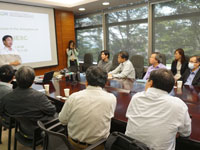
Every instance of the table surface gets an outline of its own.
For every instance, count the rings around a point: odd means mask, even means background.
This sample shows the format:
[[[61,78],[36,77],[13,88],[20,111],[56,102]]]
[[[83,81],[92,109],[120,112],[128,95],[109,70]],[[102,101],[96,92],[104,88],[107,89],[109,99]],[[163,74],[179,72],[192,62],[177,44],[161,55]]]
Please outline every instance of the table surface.
[[[136,81],[128,79],[111,79],[106,83],[105,90],[107,91],[114,94],[117,98],[117,105],[115,113],[114,119],[124,122],[127,122],[127,119],[125,115],[126,113],[127,108],[132,97],[135,93],[139,92],[144,91],[145,85],[145,83],[140,81]],[[170,95],[179,97],[181,99],[187,104],[189,111],[190,116],[191,114],[192,120],[192,133],[190,137],[191,140],[200,142],[200,87],[188,86],[183,86],[183,88],[181,89],[174,88],[170,94]],[[81,78],[79,82],[75,82],[67,81],[63,78],[59,80],[57,79],[51,80],[53,81],[48,84],[50,84],[50,88],[49,93],[45,93],[49,98],[50,99],[64,103],[65,99],[59,98],[59,96],[64,97],[64,91],[65,87],[70,89],[70,94],[82,90],[86,88],[85,83],[85,76],[81,73]],[[44,85],[40,84],[33,84],[33,88],[37,90],[42,90],[44,89]]]

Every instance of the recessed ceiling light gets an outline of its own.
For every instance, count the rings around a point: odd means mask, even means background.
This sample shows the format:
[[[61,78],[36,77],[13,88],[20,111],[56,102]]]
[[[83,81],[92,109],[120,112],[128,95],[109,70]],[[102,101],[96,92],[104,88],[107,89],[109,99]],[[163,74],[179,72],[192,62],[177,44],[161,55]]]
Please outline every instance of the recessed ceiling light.
[[[110,5],[110,3],[108,2],[103,2],[102,5]]]
[[[83,8],[79,8],[79,11],[85,11],[87,9]]]
[[[47,1],[58,3],[69,4],[73,4],[78,3],[83,1],[85,0],[44,0]]]

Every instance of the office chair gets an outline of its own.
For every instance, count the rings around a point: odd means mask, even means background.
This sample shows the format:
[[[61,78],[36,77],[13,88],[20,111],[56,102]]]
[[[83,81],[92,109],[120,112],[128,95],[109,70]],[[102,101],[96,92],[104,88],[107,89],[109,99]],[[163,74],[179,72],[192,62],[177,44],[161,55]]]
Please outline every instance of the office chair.
[[[162,62],[161,63],[165,65],[166,65],[166,55],[165,54],[161,54],[162,60]]]
[[[130,60],[132,63],[135,69],[136,74],[136,78],[142,79],[141,78],[143,77],[144,71],[144,57],[140,55],[133,55],[130,59]]]
[[[112,71],[113,70],[119,65],[118,60],[118,53],[116,53],[113,57],[112,61],[112,65],[110,70]]]
[[[84,62],[82,66],[82,71],[85,72],[89,67],[93,65],[93,55],[90,53],[86,53],[84,56]]]
[[[21,143],[21,144],[25,146],[30,147],[34,150],[35,150],[38,145],[42,144],[43,140],[41,136],[41,131],[39,127],[37,125],[36,121],[33,121],[29,118],[28,118],[21,116],[13,116],[15,115],[11,116],[16,120],[15,132],[14,145],[14,150],[17,150],[17,141]]]
[[[65,127],[60,123],[58,119],[54,119],[54,120],[44,123],[40,121],[37,122],[38,125],[43,132],[42,133],[44,140],[43,146],[43,150],[71,150],[75,149],[73,147],[68,140],[66,132],[66,127]],[[105,139],[103,139],[88,147],[84,150],[92,150],[104,142],[105,142]]]
[[[11,148],[11,142],[12,128],[16,127],[15,126],[15,122],[14,118],[10,117],[9,114],[6,113],[6,114],[0,116],[0,145],[2,142],[2,132],[3,128],[5,128],[9,130],[8,133],[8,150],[12,149]]]
[[[99,146],[101,144],[105,143],[105,150],[150,150],[145,144],[137,140],[131,138],[127,136],[122,133],[118,132],[115,132],[111,133],[107,140],[105,139],[99,142]],[[98,145],[94,145],[97,147]],[[86,149],[84,150],[88,150],[90,149]]]
[[[65,130],[63,126],[61,124],[58,119],[56,119],[50,122],[51,123],[46,123],[46,124],[40,121],[37,122],[38,125],[43,132],[42,134],[43,134],[44,141],[43,146],[43,150],[71,150],[73,149],[71,144],[69,142],[65,134],[63,134],[64,130]]]

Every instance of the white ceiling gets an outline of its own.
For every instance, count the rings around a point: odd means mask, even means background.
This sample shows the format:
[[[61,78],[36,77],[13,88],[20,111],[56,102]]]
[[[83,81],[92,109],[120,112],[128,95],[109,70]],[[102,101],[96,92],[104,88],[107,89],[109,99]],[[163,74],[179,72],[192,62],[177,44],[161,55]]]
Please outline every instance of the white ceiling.
[[[0,2],[6,2],[13,3],[30,5],[46,7],[61,9],[71,11],[73,11],[76,15],[84,13],[88,13],[92,12],[106,9],[114,7],[121,5],[129,4],[140,1],[142,0],[0,0]],[[103,6],[102,3],[108,1],[106,2],[110,2],[110,5],[108,6]],[[80,7],[84,7],[86,10],[83,12],[81,12],[78,10]],[[56,1],[58,2],[55,2]]]

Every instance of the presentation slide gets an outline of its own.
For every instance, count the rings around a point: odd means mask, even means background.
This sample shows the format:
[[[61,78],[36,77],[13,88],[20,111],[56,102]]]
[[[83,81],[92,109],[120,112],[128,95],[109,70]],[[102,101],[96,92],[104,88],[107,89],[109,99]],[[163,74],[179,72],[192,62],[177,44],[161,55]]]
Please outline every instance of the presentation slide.
[[[55,33],[55,29],[54,14],[53,9],[36,7],[30,6],[24,6],[12,4],[0,3],[0,21],[1,19],[0,28],[0,36],[1,40],[4,35],[11,35],[13,38],[13,49],[17,50],[21,56],[23,65],[29,65],[35,68],[40,67],[48,66],[57,65],[57,51]],[[0,44],[0,49],[4,48],[3,41]]]

